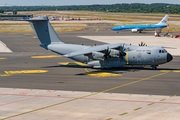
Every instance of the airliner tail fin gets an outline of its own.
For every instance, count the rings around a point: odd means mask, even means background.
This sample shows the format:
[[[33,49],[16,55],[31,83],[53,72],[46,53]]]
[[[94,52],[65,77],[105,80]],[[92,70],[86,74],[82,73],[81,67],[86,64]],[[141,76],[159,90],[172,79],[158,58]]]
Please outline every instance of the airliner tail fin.
[[[169,17],[167,13],[165,16],[157,25],[166,25],[167,24],[168,18]]]

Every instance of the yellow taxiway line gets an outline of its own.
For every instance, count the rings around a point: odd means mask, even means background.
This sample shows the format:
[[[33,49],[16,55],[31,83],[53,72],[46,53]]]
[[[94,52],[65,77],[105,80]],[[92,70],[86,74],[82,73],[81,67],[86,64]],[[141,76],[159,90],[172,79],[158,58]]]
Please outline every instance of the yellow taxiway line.
[[[41,110],[55,106],[70,102],[80,99],[88,97],[102,93],[110,91],[116,89],[126,86],[136,83],[146,80],[156,77],[163,75],[168,73],[169,72],[165,72],[158,74],[150,77],[141,79],[136,81],[124,84],[116,87],[112,88],[99,92],[95,93],[80,97],[69,100],[62,102],[47,106],[36,109],[29,111],[14,115],[4,118],[0,119],[0,120],[4,120],[15,117],[26,114]]]
[[[31,56],[31,58],[49,58],[58,57],[62,57],[59,55],[51,55],[49,56]]]
[[[8,59],[6,58],[0,58],[1,59]]]
[[[76,65],[85,66],[83,65],[87,66],[89,64],[85,64],[80,62],[58,62],[58,64],[65,65]]]
[[[3,71],[7,74],[18,74],[27,73],[25,74],[34,73],[44,73],[49,71],[47,70],[23,70],[19,71]]]
[[[86,67],[85,69],[87,73],[85,73],[83,74],[97,77],[105,77],[118,76],[122,76],[122,74],[118,74],[106,72],[89,72]]]
[[[4,71],[6,74],[1,75],[0,73],[0,77],[11,76],[15,74],[23,74],[36,73],[45,73],[49,71],[47,70],[23,70],[19,71]]]

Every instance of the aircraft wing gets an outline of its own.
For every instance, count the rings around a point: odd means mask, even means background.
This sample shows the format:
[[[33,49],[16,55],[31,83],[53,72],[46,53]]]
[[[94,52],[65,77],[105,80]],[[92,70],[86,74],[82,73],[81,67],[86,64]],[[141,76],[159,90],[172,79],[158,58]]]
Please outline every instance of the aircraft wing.
[[[151,27],[151,23],[148,27],[141,28],[137,28],[138,31],[141,31],[147,28],[150,28]]]
[[[71,57],[75,56],[82,55],[94,52],[98,52],[105,51],[103,50],[110,48],[108,49],[113,49],[121,47],[123,45],[120,43],[116,43],[118,44],[108,44],[96,46],[93,46],[89,48],[79,51],[69,53],[65,55],[62,55],[66,57]]]

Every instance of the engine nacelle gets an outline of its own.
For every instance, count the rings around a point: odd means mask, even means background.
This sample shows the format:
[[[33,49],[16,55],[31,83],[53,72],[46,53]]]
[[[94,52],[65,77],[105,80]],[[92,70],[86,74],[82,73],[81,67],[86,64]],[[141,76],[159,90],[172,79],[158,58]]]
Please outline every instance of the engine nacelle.
[[[119,51],[114,49],[109,49],[111,50],[110,54],[111,58],[118,58],[120,56],[120,52]]]
[[[132,29],[131,32],[133,33],[137,33],[139,31],[136,29]]]
[[[89,59],[96,60],[104,60],[104,54],[100,52],[93,52],[89,54],[84,55],[87,56],[88,56]]]
[[[117,58],[119,58],[120,54],[119,50],[111,49],[110,50],[110,54],[109,52],[108,56],[105,57],[105,53],[98,52],[94,52],[87,54],[84,55],[87,56],[89,59],[96,60],[104,61],[104,59]]]

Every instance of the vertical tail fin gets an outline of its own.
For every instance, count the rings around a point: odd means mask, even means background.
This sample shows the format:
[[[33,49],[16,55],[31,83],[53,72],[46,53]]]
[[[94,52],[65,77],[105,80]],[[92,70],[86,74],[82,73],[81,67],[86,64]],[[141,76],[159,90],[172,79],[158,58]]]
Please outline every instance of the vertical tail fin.
[[[28,21],[35,32],[39,39],[42,44],[41,46],[43,47],[45,45],[53,43],[58,43],[63,44],[63,42],[62,42],[57,34],[49,22],[49,20],[47,16],[42,16],[40,17],[32,18],[25,20]]]
[[[166,25],[167,23],[168,17],[169,17],[167,13],[165,16],[157,25]]]

